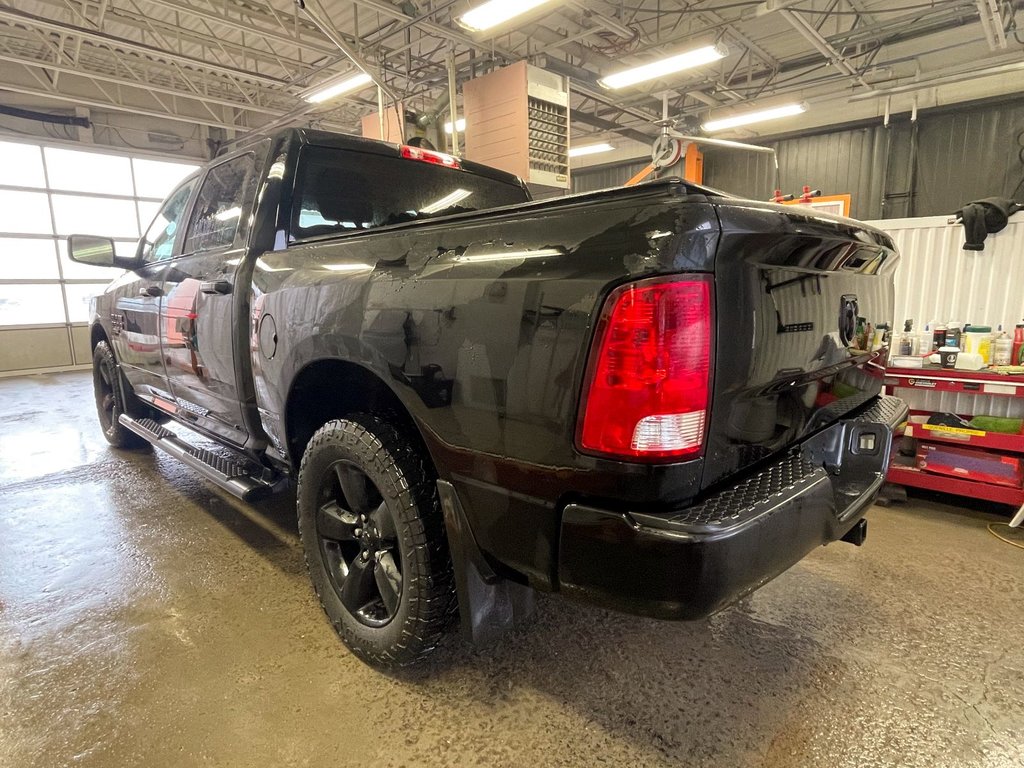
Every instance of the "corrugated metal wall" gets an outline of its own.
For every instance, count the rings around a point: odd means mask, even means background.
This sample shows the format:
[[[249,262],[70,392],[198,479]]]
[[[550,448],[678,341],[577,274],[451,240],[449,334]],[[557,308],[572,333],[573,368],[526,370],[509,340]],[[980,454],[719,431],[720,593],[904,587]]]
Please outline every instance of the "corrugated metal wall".
[[[863,219],[881,217],[882,184],[886,142],[885,129],[879,126],[790,139],[769,143],[778,153],[779,175],[784,193],[797,193],[805,183],[827,194],[850,192],[852,196],[852,216]],[[709,148],[705,152],[705,182],[708,186],[755,199],[769,199],[775,188],[775,172],[771,157],[760,153]]]
[[[947,225],[945,217],[886,220],[871,222],[892,235],[901,253],[901,261],[895,276],[895,321],[900,324],[907,318],[914,318],[916,328],[925,322],[955,320],[994,327],[1001,323],[1010,328],[1024,317],[1024,214],[1016,214],[1003,231],[986,238],[984,252],[963,251],[964,234],[961,226]]]
[[[829,193],[851,193],[853,217],[865,220],[948,214],[970,201],[988,196],[1024,196],[1024,96],[1014,101],[920,112],[916,139],[908,114],[895,115],[888,129],[882,123],[766,142],[778,151],[779,175],[784,193],[797,193],[804,183]],[[705,148],[704,182],[709,186],[752,199],[769,199],[777,183],[771,156],[751,152]],[[573,172],[573,191],[580,192],[620,185],[646,165],[646,157],[631,163]]]
[[[1013,326],[1024,318],[1024,214],[1016,214],[1004,230],[986,238],[984,252],[963,251],[964,234],[961,225],[947,225],[945,216],[885,220],[870,222],[892,235],[901,253],[901,262],[895,274],[895,299],[894,318],[900,330],[905,319],[912,318],[918,331],[926,323],[955,321],[995,327],[1002,323],[1012,335]],[[1024,399],[901,390],[900,395],[911,399],[912,408],[1018,417],[1024,417]]]
[[[622,185],[645,167],[651,161],[645,158],[634,161],[610,165],[600,166],[591,169],[573,170],[571,174],[572,192],[585,192],[608,188]]]
[[[1024,178],[1024,98],[1016,102],[980,109],[964,110],[923,118],[920,124],[916,213],[920,215],[940,214],[958,208],[961,203],[990,196],[1011,196]]]
[[[877,125],[766,142],[777,150],[783,192],[797,192],[805,183],[826,193],[851,193],[853,217],[863,219],[937,215],[952,212],[971,200],[993,196],[1011,196],[1024,178],[1024,98],[1011,102],[921,112],[918,126],[916,159],[912,164],[913,131],[907,115],[895,116],[887,130],[879,121]],[[705,152],[705,184],[752,199],[768,199],[776,185],[770,157],[753,153],[709,148]]]

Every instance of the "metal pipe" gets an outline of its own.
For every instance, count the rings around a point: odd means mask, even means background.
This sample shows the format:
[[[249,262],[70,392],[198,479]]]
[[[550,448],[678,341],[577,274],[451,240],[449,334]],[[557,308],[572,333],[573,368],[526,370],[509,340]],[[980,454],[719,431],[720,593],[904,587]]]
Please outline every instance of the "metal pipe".
[[[1012,73],[1024,69],[1024,60],[1010,63],[936,77],[886,89],[863,92],[850,97],[848,101],[852,102],[881,97],[893,94],[912,92],[935,86],[956,83],[981,77]]]
[[[273,31],[252,23],[252,11],[248,11],[250,19],[240,18],[233,18],[193,5],[186,7],[178,0],[145,0],[149,3],[179,13],[186,13],[189,18],[198,18],[244,32],[257,35],[266,39],[293,46],[310,48],[324,54],[333,53],[332,49],[322,41],[312,40]],[[240,6],[231,6],[231,10],[243,11]],[[271,23],[270,17],[264,17]]]
[[[280,78],[275,78],[181,54],[70,24],[54,21],[7,7],[0,7],[0,19],[11,21],[17,24],[25,24],[32,28],[76,36],[101,43],[115,52],[119,50],[132,51],[158,59],[183,63],[193,67],[200,71],[220,73],[245,81],[259,83],[284,88],[288,83]]]
[[[784,17],[813,47],[838,69],[864,87],[871,87],[858,72],[841,53],[837,50],[808,22],[800,15],[788,10],[781,10],[777,12]]]
[[[750,144],[734,141],[695,136],[686,135],[671,131],[671,135],[679,139],[696,143],[727,148],[752,151],[761,153],[776,154],[776,150],[774,148]]]
[[[369,76],[381,91],[385,93],[391,101],[397,102],[398,98],[385,82],[376,67],[369,64],[326,22],[316,13],[309,8],[305,0],[296,0],[296,4],[330,41],[350,59],[354,65]]]
[[[234,125],[224,121],[217,121],[189,115],[180,115],[141,108],[130,105],[124,105],[39,89],[28,88],[20,85],[4,84],[3,89],[9,91],[33,96],[37,96],[102,110],[123,112],[165,120],[179,121],[193,125],[197,124],[229,130],[252,130],[246,126]]]
[[[455,156],[459,156],[460,152],[459,145],[459,135],[457,123],[457,105],[456,78],[454,48],[454,42],[449,47],[446,57],[448,76],[449,106],[451,124],[452,152]]]

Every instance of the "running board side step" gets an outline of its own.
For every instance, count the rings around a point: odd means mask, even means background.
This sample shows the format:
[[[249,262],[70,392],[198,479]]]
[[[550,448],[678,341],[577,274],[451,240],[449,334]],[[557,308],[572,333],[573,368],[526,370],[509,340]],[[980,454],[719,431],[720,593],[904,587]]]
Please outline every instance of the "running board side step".
[[[118,421],[128,429],[150,442],[153,446],[178,459],[227,492],[247,502],[255,501],[270,495],[281,487],[280,479],[269,470],[242,458],[232,459],[209,450],[191,445],[152,419],[134,419],[125,414],[121,414]]]

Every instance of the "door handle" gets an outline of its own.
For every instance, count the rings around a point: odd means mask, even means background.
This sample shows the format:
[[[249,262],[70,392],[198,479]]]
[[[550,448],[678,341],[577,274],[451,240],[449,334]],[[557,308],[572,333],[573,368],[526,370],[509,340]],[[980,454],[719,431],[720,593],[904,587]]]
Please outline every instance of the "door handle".
[[[148,297],[157,297],[162,296],[163,292],[160,286],[156,285],[152,285],[141,288],[138,295]]]
[[[224,280],[218,280],[216,281],[205,281],[201,282],[200,289],[203,294],[218,294],[223,295],[231,293],[231,282]]]

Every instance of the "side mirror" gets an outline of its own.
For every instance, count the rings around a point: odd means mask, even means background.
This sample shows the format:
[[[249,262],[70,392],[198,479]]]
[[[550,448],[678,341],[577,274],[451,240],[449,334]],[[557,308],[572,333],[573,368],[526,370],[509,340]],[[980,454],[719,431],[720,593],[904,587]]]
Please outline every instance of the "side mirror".
[[[125,269],[134,269],[136,265],[134,258],[118,257],[115,252],[114,242],[111,238],[89,235],[76,235],[68,236],[68,255],[71,260],[83,264],[102,267],[115,267]]]

